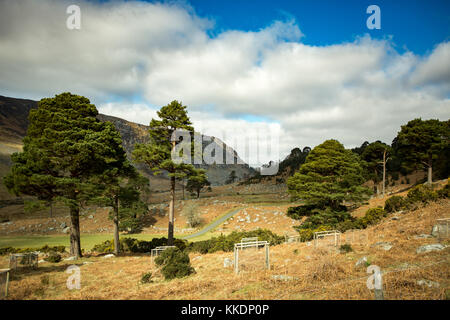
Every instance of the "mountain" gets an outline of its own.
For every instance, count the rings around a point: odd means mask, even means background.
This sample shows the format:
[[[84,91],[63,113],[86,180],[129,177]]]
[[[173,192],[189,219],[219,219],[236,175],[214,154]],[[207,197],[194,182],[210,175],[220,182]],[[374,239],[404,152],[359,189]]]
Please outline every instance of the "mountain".
[[[26,133],[28,126],[28,114],[31,109],[37,108],[37,101],[0,96],[0,164],[4,167],[10,165],[9,155],[16,151],[21,150],[22,140]],[[205,163],[195,166],[205,169],[209,180],[212,185],[224,185],[232,170],[235,171],[236,175],[239,179],[254,175],[255,170],[250,167],[246,164],[238,164],[243,162],[239,157],[236,151],[229,147],[217,138],[202,135],[203,140],[203,149],[211,143],[215,144],[214,149],[219,152],[222,151],[226,160],[227,154],[234,159],[233,164],[214,164],[210,165]],[[147,142],[149,138],[148,133],[148,126],[142,125],[119,118],[103,114],[100,114],[96,117],[101,121],[107,121],[112,122],[121,135],[124,148],[130,161],[131,159],[131,153],[136,143],[140,143]],[[154,181],[160,181],[162,177],[156,177],[152,176],[150,171],[143,165],[135,165],[140,171]],[[1,168],[2,174],[6,168]]]

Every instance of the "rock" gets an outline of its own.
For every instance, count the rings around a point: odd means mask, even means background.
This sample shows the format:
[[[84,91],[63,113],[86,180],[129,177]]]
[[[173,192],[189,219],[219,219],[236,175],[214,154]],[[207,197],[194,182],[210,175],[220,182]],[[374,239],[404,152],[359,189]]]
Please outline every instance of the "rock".
[[[70,256],[72,257],[65,258],[64,261],[70,261],[77,260],[76,256]]]
[[[427,234],[421,234],[413,237],[416,239],[428,238],[432,238],[432,236]]]
[[[386,251],[388,251],[393,247],[392,243],[388,242],[378,242],[374,244],[373,247],[378,247]]]
[[[395,216],[390,219],[392,220],[399,220],[401,219],[397,216]]]
[[[270,277],[274,280],[283,281],[289,281],[296,280],[299,278],[295,277],[286,275],[273,275]]]
[[[422,253],[426,253],[434,251],[439,251],[445,249],[445,246],[442,245],[438,243],[435,244],[425,245],[424,245],[418,248],[416,251],[418,254]]]
[[[61,222],[60,228],[65,229],[67,226],[65,222],[63,222],[62,224]]]
[[[224,267],[225,268],[233,266],[234,264],[233,260],[232,260],[229,258],[225,258],[224,261],[223,265]]]
[[[47,262],[44,260],[40,260],[39,259],[38,264]]]
[[[365,256],[361,258],[355,263],[355,267],[364,266],[366,266],[368,261],[366,256]]]
[[[92,214],[88,216],[89,219],[93,219],[94,217]]]
[[[201,260],[202,258],[202,256],[196,256],[198,257],[194,257],[192,260],[192,261]]]
[[[102,257],[105,258],[112,258],[116,256],[113,254],[108,254]]]
[[[65,227],[62,231],[62,232],[67,234],[68,233],[70,232],[70,227]]]
[[[422,279],[417,281],[417,284],[423,286],[428,286],[430,288],[439,288],[440,286],[441,285],[437,282],[432,281],[424,279]]]
[[[82,263],[84,264],[82,265],[86,265],[91,264],[94,262],[86,261]]]

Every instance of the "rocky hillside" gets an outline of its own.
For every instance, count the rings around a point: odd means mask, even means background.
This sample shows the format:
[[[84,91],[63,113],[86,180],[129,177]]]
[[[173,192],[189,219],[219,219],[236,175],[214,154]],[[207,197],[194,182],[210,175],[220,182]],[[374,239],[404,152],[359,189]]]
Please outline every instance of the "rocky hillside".
[[[9,154],[20,149],[22,140],[26,132],[28,125],[28,115],[30,110],[37,107],[37,101],[0,96],[0,152],[2,155],[2,163],[8,166]],[[206,169],[208,177],[212,185],[219,185],[224,184],[233,169],[238,179],[255,174],[254,170],[246,164],[237,164],[239,157],[236,152],[225,144],[221,147],[222,142],[216,138],[204,136],[203,149],[211,142],[217,145],[216,150],[222,151],[226,160],[226,152],[231,152],[234,160],[233,164],[213,165],[203,164],[198,166]],[[123,119],[103,114],[99,114],[98,119],[102,121],[109,121],[113,123],[122,136],[123,144],[129,158],[133,149],[135,144],[148,141],[147,126],[127,121]],[[136,166],[147,175],[151,174],[143,165]]]

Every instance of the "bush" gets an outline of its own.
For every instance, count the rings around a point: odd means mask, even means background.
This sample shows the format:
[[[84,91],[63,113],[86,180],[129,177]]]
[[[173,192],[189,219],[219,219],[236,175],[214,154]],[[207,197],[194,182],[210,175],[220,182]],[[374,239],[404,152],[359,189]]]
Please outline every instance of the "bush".
[[[154,282],[151,280],[152,274],[151,272],[147,272],[149,273],[145,273],[141,276],[141,280],[140,281],[142,284]]]
[[[300,205],[302,206],[290,207],[288,208],[287,212],[287,216],[293,219],[299,220],[303,217],[308,216],[310,216],[318,212],[316,206],[312,205]]]
[[[192,228],[194,228],[202,224],[203,221],[199,214],[197,205],[193,203],[189,203],[183,207],[183,214],[186,218],[188,226]]]
[[[374,208],[368,209],[364,217],[357,219],[356,224],[358,226],[361,228],[365,229],[367,226],[375,224],[379,222],[382,218],[387,216],[387,212],[383,209],[379,207],[378,208]]]
[[[29,253],[38,251],[47,253],[50,252],[55,252],[64,253],[65,251],[65,246],[58,246],[50,247],[47,245],[42,246],[44,247],[38,248],[16,248],[10,247],[0,248],[0,255],[3,255],[15,253]]]
[[[253,231],[243,232],[238,232],[234,231],[230,234],[226,236],[222,235],[218,237],[214,237],[208,240],[200,241],[189,244],[188,249],[194,252],[198,252],[202,254],[215,252],[220,251],[224,251],[226,252],[233,251],[234,247],[234,244],[240,242],[242,238],[251,237],[258,237],[258,240],[263,241],[268,241],[271,245],[275,245],[284,242],[284,237],[277,235],[269,230],[263,229],[258,229]]]
[[[300,227],[302,229],[315,229],[321,226],[328,226],[332,228],[338,228],[336,227],[346,221],[350,221],[351,222],[355,220],[347,210],[344,206],[338,209],[341,211],[335,211],[329,208],[322,210],[317,213],[310,216],[306,219]]]
[[[447,183],[444,188],[441,189],[437,191],[437,196],[440,198],[450,198],[450,187],[449,183]]]
[[[57,254],[59,253],[54,252],[50,252],[49,256],[43,260],[45,260],[45,261],[53,263],[57,263],[61,261],[62,260],[61,255]]]
[[[393,196],[389,198],[385,201],[385,203],[384,210],[389,213],[396,212],[400,210],[408,208],[407,207],[407,201],[401,196]]]
[[[120,251],[130,253],[149,253],[153,249],[159,246],[166,246],[168,239],[164,237],[160,238],[154,238],[150,241],[138,240],[139,239],[125,237],[119,240],[120,244]],[[107,240],[102,243],[98,244],[93,247],[92,251],[100,253],[110,253],[114,252],[114,240]],[[181,250],[185,249],[187,245],[187,241],[179,239],[174,239],[174,245]]]
[[[340,251],[341,253],[345,253],[352,252],[353,250],[350,244],[344,244],[340,246]]]
[[[300,237],[300,241],[302,241],[303,242],[312,240],[314,237],[314,233],[317,232],[325,231],[333,229],[329,226],[323,225],[317,228],[313,229],[309,228],[304,228],[296,227],[296,228],[299,233]]]
[[[176,278],[182,278],[190,275],[196,271],[191,266],[189,257],[187,253],[177,248],[170,248],[163,251],[155,260],[155,264],[162,267],[161,271],[167,281]]]
[[[409,191],[407,195],[407,199],[410,203],[414,203],[419,202],[426,203],[437,200],[438,196],[439,195],[428,186],[421,184],[422,185],[418,185]]]

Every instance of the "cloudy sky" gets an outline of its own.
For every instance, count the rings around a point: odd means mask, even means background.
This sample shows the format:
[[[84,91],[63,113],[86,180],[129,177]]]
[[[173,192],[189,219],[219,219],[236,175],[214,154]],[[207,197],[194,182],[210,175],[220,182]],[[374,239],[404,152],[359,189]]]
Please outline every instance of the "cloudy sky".
[[[414,118],[447,120],[450,116],[450,5],[448,1],[376,1],[381,11],[381,30],[368,30],[366,9],[372,1],[332,1],[212,1],[208,0],[151,2],[117,1],[31,1],[1,0],[0,5],[0,95],[39,100],[66,91],[86,96],[96,105],[100,112],[147,125],[158,108],[176,99],[184,103],[197,130],[209,135],[215,135],[236,148],[240,155],[252,165],[285,157],[293,147],[314,146],[330,138],[338,139],[347,147],[359,146],[364,141],[382,140],[388,143],[395,137],[401,125]],[[67,6],[77,4],[81,11],[81,29],[67,29]],[[257,138],[260,143],[259,152],[249,152],[244,144]]]

